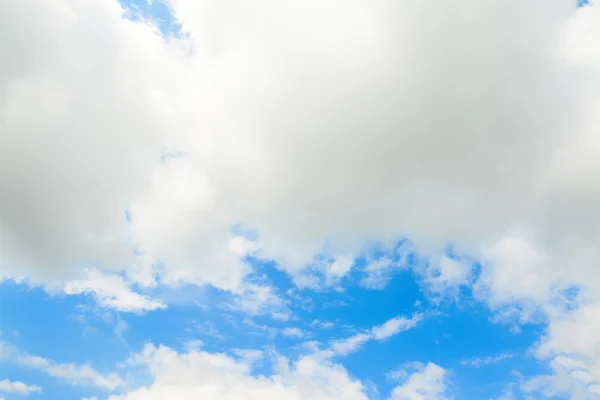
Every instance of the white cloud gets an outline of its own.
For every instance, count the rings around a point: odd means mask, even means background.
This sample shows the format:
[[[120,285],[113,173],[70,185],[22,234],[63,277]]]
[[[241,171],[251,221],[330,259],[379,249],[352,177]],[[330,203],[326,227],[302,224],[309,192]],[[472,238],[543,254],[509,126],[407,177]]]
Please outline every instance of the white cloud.
[[[549,259],[564,261],[575,256],[578,262],[570,277],[580,280],[598,255],[595,205],[599,199],[596,94],[594,78],[598,61],[593,50],[598,11],[591,7],[578,11],[568,2],[493,1],[485,4],[471,0],[458,7],[441,7],[430,2],[331,2],[315,11],[312,3],[273,5],[266,0],[252,7],[208,7],[185,0],[170,3],[187,36],[165,40],[146,25],[125,20],[116,1],[61,0],[37,8],[34,0],[2,3],[3,64],[0,79],[3,134],[0,143],[1,177],[3,204],[0,210],[3,268],[14,260],[9,276],[28,276],[34,281],[71,278],[78,264],[91,261],[107,268],[125,269],[142,284],[152,284],[155,272],[163,283],[208,283],[224,289],[237,288],[248,270],[239,259],[239,246],[230,249],[229,226],[244,221],[260,232],[261,254],[278,261],[294,274],[326,245],[330,255],[355,254],[367,239],[408,235],[419,244],[431,243],[431,249],[449,241],[475,252],[482,244],[499,242],[508,229],[524,227],[534,235]],[[185,153],[164,163],[159,155],[166,144]],[[135,262],[131,244],[145,252],[135,267],[124,267]],[[347,263],[332,269],[332,278],[345,274]],[[131,224],[124,220],[124,209],[130,210]],[[311,32],[297,28],[311,21]]]
[[[5,349],[2,355],[2,359],[7,362],[13,362],[22,366],[38,370],[49,375],[63,380],[72,385],[96,386],[108,390],[113,390],[123,385],[123,380],[115,373],[102,374],[88,364],[60,363],[47,358],[29,354],[21,351],[15,347],[0,341],[0,348]],[[0,382],[1,388],[8,388],[10,383],[8,380]],[[13,389],[18,388],[25,390],[19,381],[13,384]],[[29,392],[38,391],[36,385],[30,386]]]
[[[391,269],[395,266],[392,260],[386,257],[371,261],[363,270],[367,275],[361,279],[360,284],[364,287],[371,289],[382,289],[388,282],[390,278],[389,274]]]
[[[404,377],[406,382],[395,387],[388,400],[446,400],[445,391],[446,393],[446,379],[447,371],[443,368],[433,363],[429,363],[426,365],[415,364],[416,370],[411,374],[394,374],[401,378]]]
[[[401,332],[414,328],[423,317],[419,314],[415,314],[412,318],[408,318],[400,316],[392,318],[381,325],[372,327],[371,329],[365,332],[358,333],[348,338],[333,341],[330,346],[329,350],[326,351],[324,355],[330,354],[343,356],[356,351],[365,343],[371,340],[381,341],[393,336]]]
[[[336,257],[330,263],[326,263],[324,267],[325,281],[327,285],[332,285],[336,283],[343,277],[350,272],[351,269],[354,264],[354,257],[347,255],[341,255]]]
[[[548,256],[543,250],[533,245],[530,240],[520,235],[505,237],[492,246],[484,248],[483,252],[485,260],[488,264],[476,285],[479,290],[486,290],[489,297],[488,301],[494,305],[510,303],[542,303],[549,300],[552,281],[552,277],[547,270]]]
[[[348,338],[332,342],[330,347],[330,351],[334,354],[343,356],[351,353],[356,351],[365,343],[373,338],[367,333],[359,333]]]
[[[133,390],[121,396],[112,396],[109,400],[122,400],[178,398],[182,400],[202,398],[208,398],[217,400],[238,398],[251,399],[267,399],[326,400],[330,399],[367,400],[361,383],[351,378],[343,367],[337,364],[318,362],[309,357],[304,357],[291,364],[284,357],[277,357],[274,366],[275,373],[271,376],[254,377],[250,375],[250,363],[245,360],[236,360],[221,354],[209,353],[197,350],[184,353],[178,353],[168,347],[147,345],[141,353],[135,358],[135,362],[147,367],[153,378],[152,384]]]
[[[243,360],[248,363],[253,364],[261,360],[264,356],[264,352],[259,350],[251,349],[234,349],[233,352]]]
[[[481,358],[479,357],[466,359],[461,361],[460,364],[467,366],[471,366],[475,368],[478,368],[485,365],[497,363],[515,357],[515,353],[503,353],[496,356],[489,356]]]
[[[332,329],[334,326],[335,328],[335,323],[331,321],[323,321],[316,319],[311,322],[311,326],[313,326],[322,329]]]
[[[429,260],[429,264],[423,271],[424,277],[424,281],[430,291],[436,295],[456,295],[460,287],[469,285],[471,283],[470,279],[473,271],[472,260],[460,257],[452,257],[447,254],[443,253],[437,257],[433,257]]]
[[[414,328],[417,324],[422,319],[422,315],[416,314],[412,318],[400,317],[396,317],[391,319],[387,321],[383,324],[379,326],[373,327],[371,331],[372,338],[376,340],[383,340],[388,338],[401,332]]]
[[[126,283],[123,277],[116,275],[110,275],[102,272],[96,269],[86,269],[86,279],[69,281],[64,285],[64,293],[71,295],[89,293],[95,297],[99,305],[120,311],[140,313],[153,310],[166,308],[166,305],[161,302],[139,294],[131,290]]]
[[[229,238],[228,243],[229,250],[240,257],[244,257],[250,255],[254,253],[260,249],[260,243],[255,242],[248,239],[242,236],[234,236]]]
[[[25,354],[21,354],[16,358],[16,362],[21,365],[31,368],[37,369],[49,375],[60,379],[72,385],[90,385],[109,390],[113,390],[125,384],[120,377],[114,373],[110,373],[105,376],[87,364],[59,363],[42,357]]]
[[[285,336],[293,338],[302,338],[307,334],[304,331],[296,327],[287,327],[282,330],[282,334]]]
[[[598,319],[600,312],[600,303],[595,299],[591,301],[584,301],[581,305],[570,310],[562,311],[550,310],[547,331],[533,353],[537,358],[548,361],[552,373],[535,377],[528,380],[522,385],[525,392],[540,392],[550,396],[569,396],[574,399],[581,398],[595,399],[600,397],[600,393],[597,392],[597,382],[600,382],[600,323]]]
[[[292,314],[291,310],[288,307],[286,301],[281,298],[273,287],[267,284],[244,283],[236,294],[234,300],[230,306],[231,309],[243,311],[253,316],[269,314],[274,319],[285,321],[289,320]]]
[[[16,381],[10,381],[7,379],[3,379],[5,380],[0,381],[0,391],[11,393],[19,394],[25,396],[29,395],[31,393],[40,392],[43,390],[39,386],[35,385],[28,385],[22,382]]]

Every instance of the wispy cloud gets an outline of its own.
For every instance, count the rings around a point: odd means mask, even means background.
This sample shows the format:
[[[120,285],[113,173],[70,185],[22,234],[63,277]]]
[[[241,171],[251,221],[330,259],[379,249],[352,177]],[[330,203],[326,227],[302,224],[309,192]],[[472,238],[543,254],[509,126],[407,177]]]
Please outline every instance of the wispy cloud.
[[[35,385],[28,385],[22,382],[16,381],[10,381],[7,379],[3,379],[5,380],[0,381],[0,391],[8,393],[13,393],[25,396],[30,395],[28,394],[36,392],[40,392],[43,390],[39,386]]]
[[[371,340],[382,341],[404,331],[414,328],[423,318],[423,314],[416,314],[411,318],[407,318],[402,316],[398,316],[390,319],[381,325],[375,326],[368,330],[356,334],[348,338],[335,341],[331,343],[329,351],[332,355],[346,355],[356,351],[367,342]]]
[[[473,367],[478,368],[485,365],[498,363],[504,360],[510,359],[515,357],[517,355],[514,353],[503,353],[497,356],[490,356],[482,358],[477,357],[473,358],[465,359],[460,362],[461,365]]]
[[[322,329],[332,329],[335,325],[335,323],[331,321],[324,321],[316,319],[312,321],[311,326]]]

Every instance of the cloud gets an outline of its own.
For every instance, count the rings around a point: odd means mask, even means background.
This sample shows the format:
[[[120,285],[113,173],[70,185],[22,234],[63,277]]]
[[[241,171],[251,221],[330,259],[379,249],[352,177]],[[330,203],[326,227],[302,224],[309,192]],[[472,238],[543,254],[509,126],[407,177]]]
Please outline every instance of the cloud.
[[[147,368],[153,379],[152,384],[132,390],[125,394],[110,397],[110,400],[162,399],[167,398],[187,399],[210,398],[215,400],[236,398],[253,399],[268,399],[325,400],[330,399],[367,400],[361,383],[351,378],[343,367],[337,364],[318,362],[308,357],[304,357],[291,364],[283,357],[277,356],[273,367],[275,371],[273,375],[256,377],[250,375],[250,361],[233,359],[225,355],[194,350],[184,353],[178,353],[169,347],[148,345],[135,358],[135,362]]]
[[[503,353],[497,356],[490,356],[482,358],[477,357],[463,360],[459,363],[462,365],[469,366],[475,367],[473,368],[478,368],[485,365],[497,363],[515,357],[515,353]]]
[[[255,330],[248,333],[252,334],[253,333],[259,335],[265,336],[272,339],[277,335],[277,330],[270,326],[256,323],[255,321],[247,317],[243,319],[243,323],[249,327]]]
[[[381,341],[389,338],[401,332],[414,328],[423,317],[419,314],[415,314],[412,318],[408,318],[400,316],[392,318],[381,325],[372,327],[369,331],[359,333],[346,339],[336,340],[331,343],[329,350],[326,351],[327,354],[344,356],[358,350],[362,345],[371,340]]]
[[[72,385],[95,386],[112,391],[124,384],[121,378],[115,373],[110,373],[105,376],[87,364],[61,363],[42,357],[25,354],[21,354],[15,360],[19,365],[39,370],[49,375],[60,379]]]
[[[370,262],[363,270],[367,274],[360,282],[361,286],[371,289],[381,289],[385,287],[390,278],[390,272],[395,266],[392,260],[384,257]]]
[[[327,285],[332,285],[336,283],[343,277],[350,272],[351,269],[354,264],[354,257],[346,255],[341,255],[336,257],[332,262],[326,264],[324,270],[325,277],[325,281]]]
[[[316,319],[311,322],[311,326],[313,326],[322,329],[332,329],[334,326],[335,328],[335,323],[331,321],[323,321]]]
[[[401,332],[414,328],[418,322],[422,320],[422,316],[418,314],[411,318],[401,317],[396,317],[391,319],[387,321],[383,324],[372,328],[371,331],[372,338],[376,340],[383,340],[388,338]]]
[[[112,275],[106,274],[96,269],[86,269],[86,279],[69,281],[64,285],[64,292],[69,295],[84,294],[88,293],[93,295],[100,306],[114,309],[118,311],[139,313],[166,308],[165,304],[157,300],[150,299],[131,290],[126,283],[123,277],[116,275]]]
[[[303,338],[306,334],[305,332],[298,328],[294,327],[287,327],[282,330],[282,335],[293,338]]]
[[[340,355],[344,356],[356,351],[365,343],[373,338],[367,333],[360,333],[345,339],[337,340],[332,343],[330,347],[332,353],[336,355]]]
[[[566,285],[582,286],[597,298],[600,288],[597,260],[600,256],[600,202],[599,79],[600,8],[593,6],[578,9],[569,1],[468,0],[452,5],[415,1],[280,3],[263,0],[250,6],[238,1],[214,5],[192,0],[169,2],[185,35],[165,39],[150,25],[126,20],[118,1],[63,0],[39,4],[36,0],[0,1],[0,46],[3,50],[0,77],[0,205],[0,276],[95,295],[101,303],[117,309],[144,310],[160,308],[160,304],[128,289],[134,286],[207,284],[239,294],[251,270],[240,257],[255,250],[297,278],[313,268],[317,253],[334,258],[358,254],[367,241],[410,237],[424,255],[436,254],[448,241],[481,262],[481,279],[476,285],[478,297],[495,307],[514,306],[526,312],[541,310],[549,321],[546,349],[567,349],[578,355],[596,346],[592,340],[578,346],[564,344],[559,329],[570,324],[583,336],[595,326],[584,314],[595,307],[591,300],[574,313],[554,313],[550,306]],[[115,294],[95,279],[80,279],[83,265],[96,265],[110,276],[127,276]],[[230,228],[243,221],[258,232],[260,248],[232,239]],[[332,280],[347,275],[348,262],[330,269]],[[448,282],[460,282],[464,275],[443,267]],[[182,153],[180,157],[162,160],[165,145]],[[593,352],[591,369],[600,362]]]
[[[239,293],[236,293],[233,303],[230,306],[231,309],[245,312],[252,316],[269,314],[274,319],[285,321],[289,320],[292,314],[291,310],[288,307],[286,301],[281,298],[273,287],[266,284],[244,283],[241,287]]]
[[[530,378],[522,384],[522,389],[526,392],[539,392],[549,396],[570,396],[574,398],[595,398],[600,395],[597,382],[600,382],[600,324],[597,317],[600,310],[600,304],[595,298],[590,300],[582,300],[583,304],[565,311],[550,310],[547,331],[533,351],[536,358],[549,361],[550,373]]]
[[[39,386],[35,385],[28,385],[22,382],[16,381],[10,381],[7,379],[3,379],[5,380],[0,381],[0,391],[11,393],[19,394],[25,396],[29,395],[31,393],[40,392],[43,390]]]
[[[89,365],[88,364],[60,363],[50,359],[26,353],[0,340],[0,357],[3,361],[8,362],[15,363],[21,366],[41,371],[46,374],[63,380],[72,385],[95,386],[111,391],[123,385],[123,381],[116,373],[111,373],[104,375]],[[15,382],[11,384],[7,379],[0,383],[0,389],[12,387],[14,390],[20,388],[25,390],[20,382]],[[30,388],[29,392],[39,391],[36,385],[28,386]]]
[[[187,282],[232,289],[238,286],[248,271],[230,245],[229,227],[243,221],[259,231],[262,255],[295,274],[324,248],[334,256],[357,253],[366,240],[406,235],[425,248],[450,241],[476,253],[482,244],[499,242],[508,229],[524,227],[533,233],[550,260],[578,259],[568,278],[580,280],[597,258],[598,222],[594,210],[600,191],[595,177],[599,167],[593,75],[598,61],[593,49],[597,12],[592,6],[577,10],[569,3],[494,1],[484,6],[472,0],[459,7],[441,7],[429,2],[330,3],[315,14],[313,4],[273,5],[266,0],[251,8],[205,7],[189,0],[172,1],[173,13],[187,35],[166,39],[147,25],[126,20],[117,2],[68,0],[39,7],[32,0],[2,5],[2,48],[8,49],[0,78],[3,133],[0,146],[2,198],[0,214],[4,269],[11,261],[17,268],[7,273],[46,282],[52,277],[69,278],[83,261],[126,270],[141,283],[151,285],[154,272],[166,285]],[[160,160],[165,145],[183,152],[182,157]],[[131,248],[135,247],[144,254],[137,261]],[[334,278],[348,268],[332,268]],[[308,18],[313,30],[302,30]]]
[[[427,365],[419,364],[414,364],[415,371],[410,374],[395,374],[396,376],[405,377],[405,382],[395,387],[390,395],[389,400],[446,400],[445,391],[446,393],[446,379],[447,371],[443,368],[433,363],[428,363]]]
[[[466,258],[458,257],[444,253],[436,257],[432,257],[429,261],[429,265],[423,270],[424,280],[428,290],[437,295],[456,295],[461,286],[469,286],[471,283],[471,279],[473,271],[473,261]]]

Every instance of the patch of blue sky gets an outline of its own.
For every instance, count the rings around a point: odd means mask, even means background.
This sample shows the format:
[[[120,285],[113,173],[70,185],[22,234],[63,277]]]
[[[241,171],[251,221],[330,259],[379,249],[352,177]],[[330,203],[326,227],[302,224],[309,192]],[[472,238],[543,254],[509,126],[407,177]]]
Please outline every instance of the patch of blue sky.
[[[114,371],[116,363],[129,353],[130,347],[113,333],[116,320],[115,314],[109,311],[98,309],[93,300],[87,296],[50,296],[45,291],[9,281],[5,281],[0,286],[0,328],[2,332],[0,339],[6,344],[15,348],[16,354],[27,354],[45,358],[58,363],[68,363],[83,364],[92,362],[92,367],[102,373]],[[80,399],[85,396],[96,395],[108,395],[107,391],[87,385],[78,386],[50,376],[42,371],[16,363],[11,355],[0,359],[1,370],[5,378],[39,386],[44,390],[38,394],[32,394],[30,398],[53,399]],[[15,398],[7,394],[6,399]]]
[[[144,20],[152,23],[157,26],[161,33],[165,36],[172,36],[179,37],[181,34],[181,25],[175,20],[171,10],[165,1],[157,0],[119,0],[120,4],[126,11],[126,17],[132,20],[137,21]]]

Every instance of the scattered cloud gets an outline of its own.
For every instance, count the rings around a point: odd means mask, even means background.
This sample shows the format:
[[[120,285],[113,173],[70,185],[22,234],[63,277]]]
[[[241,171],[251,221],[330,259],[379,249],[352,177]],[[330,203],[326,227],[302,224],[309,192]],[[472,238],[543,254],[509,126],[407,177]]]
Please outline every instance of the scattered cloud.
[[[10,381],[7,379],[3,379],[5,380],[0,381],[0,391],[8,393],[12,393],[21,395],[26,396],[31,393],[40,392],[43,390],[39,386],[35,385],[28,385],[22,382],[16,381]]]
[[[183,400],[200,398],[223,399],[241,398],[248,399],[281,399],[326,400],[332,399],[367,400],[363,386],[359,381],[352,379],[341,365],[317,361],[309,357],[303,357],[291,364],[285,357],[276,355],[273,366],[274,374],[270,376],[253,377],[250,373],[251,367],[247,359],[236,360],[221,354],[215,354],[197,350],[193,350],[186,353],[178,353],[169,347],[148,345],[134,359],[137,364],[147,367],[153,378],[153,383],[129,391],[123,395],[113,396],[109,400],[145,400],[175,398]],[[258,354],[252,353],[252,358]]]

